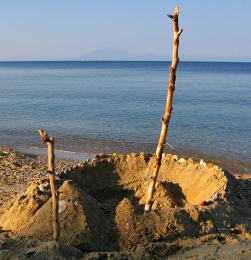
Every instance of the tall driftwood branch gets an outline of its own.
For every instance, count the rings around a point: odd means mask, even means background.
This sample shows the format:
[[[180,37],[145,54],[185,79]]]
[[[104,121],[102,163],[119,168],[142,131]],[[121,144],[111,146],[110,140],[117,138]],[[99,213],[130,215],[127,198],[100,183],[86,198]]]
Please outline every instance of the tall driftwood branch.
[[[179,42],[179,38],[182,32],[179,28],[178,19],[179,13],[179,9],[180,8],[176,7],[173,15],[167,15],[172,19],[173,25],[174,34],[173,47],[173,51],[172,62],[170,67],[170,71],[168,85],[168,91],[167,95],[166,106],[164,115],[161,120],[162,122],[162,127],[157,148],[156,151],[153,171],[150,178],[150,182],[147,193],[146,198],[145,211],[150,211],[152,206],[153,200],[153,196],[156,182],[158,174],[161,164],[162,155],[165,143],[166,143],[166,138],[167,132],[172,110],[172,102],[175,88],[176,72],[177,66],[179,61],[178,54]]]
[[[54,152],[54,145],[55,141],[53,137],[47,135],[47,134],[44,130],[40,129],[38,129],[39,134],[42,141],[47,144],[48,148],[48,169],[50,186],[52,197],[52,215],[53,233],[54,239],[55,241],[59,241],[60,232],[59,227],[58,207],[58,198],[56,189],[55,184],[55,166],[54,161],[55,157]]]

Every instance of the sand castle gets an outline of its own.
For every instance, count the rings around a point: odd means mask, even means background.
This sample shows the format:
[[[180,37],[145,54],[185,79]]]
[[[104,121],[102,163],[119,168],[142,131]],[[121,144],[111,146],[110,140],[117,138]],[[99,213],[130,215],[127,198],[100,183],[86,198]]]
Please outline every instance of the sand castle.
[[[150,212],[144,213],[145,194],[147,187],[147,182],[154,158],[143,153],[124,155],[115,154],[111,155],[98,155],[92,161],[78,164],[62,172],[56,181],[59,193],[60,242],[69,243],[85,251],[120,251],[131,250],[140,245],[164,241],[172,242],[180,238],[195,238],[200,236],[238,227],[244,232],[250,227],[250,201],[239,190],[237,180],[227,172],[211,164],[196,163],[191,159],[179,159],[176,155],[164,154],[154,197],[154,203]],[[44,241],[49,241],[53,239],[51,217],[51,197],[48,182],[45,178],[44,180],[30,186],[25,192],[18,196],[12,206],[0,216],[0,226],[5,230],[10,230],[23,239],[38,239]]]

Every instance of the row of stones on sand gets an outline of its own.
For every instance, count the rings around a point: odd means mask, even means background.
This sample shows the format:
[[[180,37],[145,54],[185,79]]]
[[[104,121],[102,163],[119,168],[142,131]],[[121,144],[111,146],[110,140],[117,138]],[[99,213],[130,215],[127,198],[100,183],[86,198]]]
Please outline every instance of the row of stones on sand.
[[[21,184],[27,184],[42,178],[46,177],[47,173],[47,165],[46,158],[41,158],[37,159],[31,156],[28,156],[21,153],[17,152],[10,148],[3,145],[0,149],[0,172],[1,182],[10,185],[12,185],[16,183]],[[125,155],[116,153],[110,154],[96,154],[92,160],[89,159],[83,162],[77,163],[73,161],[59,160],[58,161],[56,157],[56,174],[59,175],[64,174],[77,169],[84,166],[89,163],[93,163],[97,161],[103,162],[103,160],[110,161],[114,159],[123,158],[127,157],[129,159],[138,156],[147,161],[151,158],[152,154],[145,154],[142,152],[138,154],[132,153]],[[191,158],[186,159],[180,158],[176,155],[163,153],[162,158],[168,161],[170,160],[178,163],[184,166],[192,164],[196,164],[196,162]],[[199,163],[197,163],[198,167],[202,167],[213,168],[218,171],[222,171],[219,167],[210,162],[205,162],[201,159]]]
[[[124,154],[112,153],[114,154],[96,154],[93,158],[92,160],[88,159],[86,161],[75,164],[75,165],[63,167],[60,173],[58,171],[58,175],[62,174],[66,174],[73,171],[78,169],[78,168],[86,166],[87,164],[91,164],[97,162],[103,162],[105,161],[110,162],[115,159],[123,159],[127,158],[128,160],[132,158],[140,157],[145,160],[147,161],[154,155],[150,154],[146,154],[142,152],[138,154],[136,153],[131,153],[126,155]],[[197,164],[197,168],[203,168],[214,169],[217,171],[223,172],[223,170],[218,166],[211,162],[206,162],[201,159],[199,163],[195,162],[190,156],[188,159],[180,158],[176,155],[172,154],[167,154],[163,153],[162,156],[162,162],[171,160],[171,162],[176,162],[183,166],[192,165]]]

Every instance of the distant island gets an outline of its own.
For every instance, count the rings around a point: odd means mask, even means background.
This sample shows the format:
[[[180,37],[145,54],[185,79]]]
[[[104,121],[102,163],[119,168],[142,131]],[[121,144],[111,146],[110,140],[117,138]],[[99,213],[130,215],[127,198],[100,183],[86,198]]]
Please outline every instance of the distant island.
[[[96,49],[85,54],[79,59],[82,61],[133,61],[164,61],[168,60],[168,59],[167,55],[163,54],[151,53],[137,53],[115,48],[99,48],[101,49]]]

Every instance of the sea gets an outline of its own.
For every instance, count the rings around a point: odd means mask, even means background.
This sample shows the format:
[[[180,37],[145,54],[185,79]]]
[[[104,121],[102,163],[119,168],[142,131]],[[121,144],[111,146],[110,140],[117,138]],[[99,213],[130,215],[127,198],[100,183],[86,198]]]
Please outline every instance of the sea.
[[[65,61],[55,62],[0,62],[0,145],[7,145],[19,150],[34,153],[47,148],[40,140],[37,129],[42,128],[55,138],[56,149],[70,157],[75,153],[81,158],[80,154],[144,152],[154,153],[159,136],[161,125],[160,119],[163,115],[165,106],[170,62],[111,62]],[[251,63],[231,62],[179,62],[173,104],[173,111],[169,127],[165,153],[176,153],[187,157],[192,156],[218,162],[233,171],[251,173]]]

